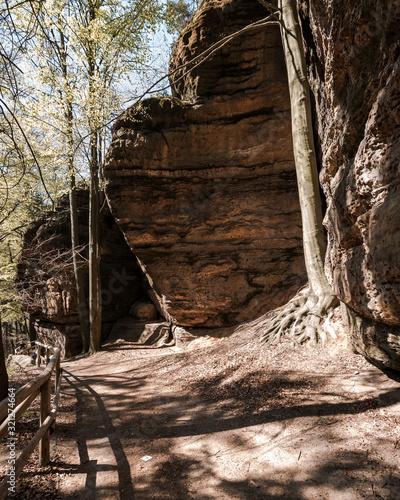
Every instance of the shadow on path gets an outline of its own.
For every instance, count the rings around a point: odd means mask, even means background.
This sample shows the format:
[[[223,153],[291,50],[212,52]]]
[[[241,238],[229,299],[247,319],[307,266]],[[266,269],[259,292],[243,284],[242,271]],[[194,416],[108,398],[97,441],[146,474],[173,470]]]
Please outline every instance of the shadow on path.
[[[318,374],[300,377],[294,372],[269,373],[267,380],[265,372],[252,372],[232,381],[232,371],[216,377],[207,377],[187,384],[186,390],[174,392],[168,387],[158,393],[153,379],[144,377],[140,370],[134,369],[117,374],[76,376],[64,369],[65,379],[74,392],[78,402],[76,420],[80,464],[75,470],[69,465],[69,473],[86,473],[85,491],[76,497],[92,500],[96,499],[97,476],[99,472],[118,473],[118,484],[109,482],[109,495],[101,498],[180,500],[217,498],[210,492],[193,489],[189,480],[199,481],[197,488],[207,481],[221,492],[221,499],[266,499],[285,498],[293,500],[313,498],[302,491],[312,486],[339,493],[348,491],[351,477],[359,484],[366,484],[363,478],[380,466],[379,460],[372,460],[364,450],[343,449],[348,445],[335,424],[340,424],[339,416],[358,415],[371,409],[388,407],[400,401],[400,391],[398,387],[358,399],[357,394],[341,392],[325,392],[326,376],[318,378]],[[292,447],[291,439],[299,439],[299,436],[315,438],[316,433],[326,444],[333,442],[336,448],[328,449],[312,470],[305,470],[308,478],[294,477],[289,480],[271,476],[270,471],[275,465],[270,463],[267,469],[258,462],[251,471],[252,460],[248,459],[247,479],[228,479],[220,473],[215,461],[225,456],[208,450],[211,434],[217,439],[232,439],[233,445],[224,455],[246,451],[255,455],[263,452],[262,445],[251,445],[246,440],[249,427],[267,424],[285,424],[285,431],[299,419],[313,419],[298,426],[285,439],[284,446]],[[90,460],[90,447],[93,443],[108,444],[115,459],[116,465]],[[132,461],[136,464],[144,450],[158,456],[158,460],[132,471]],[[386,471],[384,488],[390,483],[390,494],[400,487],[399,475]],[[182,452],[182,442],[190,446],[206,438],[203,444],[192,449],[190,456]],[[267,446],[278,449],[282,443],[277,434],[276,441]],[[119,414],[124,418],[121,424],[113,425]],[[389,438],[379,446],[389,447]],[[93,389],[94,385],[101,387],[100,393]],[[332,400],[318,402],[318,397]]]
[[[65,379],[74,391],[78,402],[78,406],[76,418],[76,425],[78,429],[78,437],[77,442],[81,466],[87,474],[85,490],[87,500],[91,500],[96,498],[96,480],[97,472],[111,471],[116,470],[118,474],[118,485],[121,498],[134,498],[134,490],[131,477],[129,463],[120,440],[117,435],[106,407],[101,397],[89,384],[75,376],[64,368],[63,374]],[[87,441],[90,439],[93,432],[93,420],[90,422],[85,421],[83,409],[87,406],[87,399],[82,388],[84,387],[93,398],[97,406],[98,410],[96,415],[103,427],[104,428],[96,427],[96,433],[100,432],[100,437],[107,438],[110,445],[117,464],[116,466],[104,464],[100,464],[95,460],[90,460],[89,455]]]

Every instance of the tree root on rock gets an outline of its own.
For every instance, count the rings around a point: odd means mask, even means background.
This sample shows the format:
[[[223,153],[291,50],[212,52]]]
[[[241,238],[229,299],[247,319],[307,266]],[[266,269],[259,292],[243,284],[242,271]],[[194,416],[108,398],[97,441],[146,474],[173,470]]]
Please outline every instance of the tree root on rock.
[[[266,314],[265,316],[257,320],[257,325],[253,324],[257,332],[262,332],[261,338],[261,342],[270,343],[278,343],[283,335],[299,344],[309,341],[314,344],[320,342],[323,344],[326,342],[328,333],[335,337],[333,329],[323,325],[330,312],[339,304],[337,297],[331,293],[322,294],[318,297],[307,287],[302,290],[284,306]]]

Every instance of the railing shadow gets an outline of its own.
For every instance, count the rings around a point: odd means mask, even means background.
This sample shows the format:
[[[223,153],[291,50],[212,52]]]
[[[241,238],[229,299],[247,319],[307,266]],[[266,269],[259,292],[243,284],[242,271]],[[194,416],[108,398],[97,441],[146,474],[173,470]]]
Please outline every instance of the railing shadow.
[[[131,477],[129,463],[120,440],[117,434],[102,398],[88,383],[64,369],[64,377],[66,381],[74,391],[78,402],[78,409],[76,415],[76,426],[81,429],[85,427],[85,423],[82,409],[85,405],[85,396],[82,388],[86,389],[94,399],[97,405],[100,417],[104,426],[104,430],[101,437],[107,438],[109,442],[117,464],[117,466],[105,464],[100,464],[90,459],[88,450],[87,439],[81,432],[77,439],[80,464],[84,466],[84,471],[79,471],[87,473],[85,488],[85,499],[91,500],[96,498],[96,482],[97,472],[108,470],[116,470],[118,474],[119,491],[122,498],[134,498],[134,490]]]

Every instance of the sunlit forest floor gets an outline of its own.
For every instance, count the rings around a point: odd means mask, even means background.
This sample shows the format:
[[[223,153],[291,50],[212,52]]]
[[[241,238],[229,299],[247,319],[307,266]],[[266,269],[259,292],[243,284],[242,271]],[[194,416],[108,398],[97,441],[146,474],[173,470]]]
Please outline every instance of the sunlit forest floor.
[[[194,349],[183,351],[173,348],[140,350],[127,343],[113,343],[92,357],[71,359],[64,362],[63,397],[52,442],[52,464],[39,469],[34,455],[18,482],[18,498],[85,499],[177,499],[305,499],[348,500],[380,498],[394,500],[400,497],[400,384],[349,350],[343,338],[327,347],[298,347],[286,342],[265,348],[253,334],[243,332],[224,339],[208,339]]]

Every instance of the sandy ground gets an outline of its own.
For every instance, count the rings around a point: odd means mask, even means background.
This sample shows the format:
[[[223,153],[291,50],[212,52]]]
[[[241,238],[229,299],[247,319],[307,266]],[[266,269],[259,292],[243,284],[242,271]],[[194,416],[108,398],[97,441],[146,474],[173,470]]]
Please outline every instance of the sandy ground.
[[[115,343],[93,356],[63,362],[64,373],[63,396],[52,445],[52,464],[39,469],[34,455],[18,483],[18,498],[85,499],[200,499],[302,499],[351,500],[380,498],[394,500],[400,499],[400,384],[354,354],[341,342],[325,347],[296,347],[288,343],[264,348],[252,334],[241,333],[225,339],[209,339],[186,351],[170,348],[147,350],[137,349],[128,343]]]

